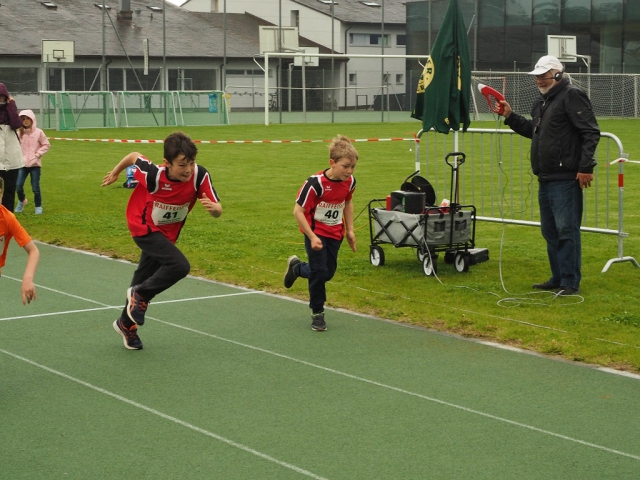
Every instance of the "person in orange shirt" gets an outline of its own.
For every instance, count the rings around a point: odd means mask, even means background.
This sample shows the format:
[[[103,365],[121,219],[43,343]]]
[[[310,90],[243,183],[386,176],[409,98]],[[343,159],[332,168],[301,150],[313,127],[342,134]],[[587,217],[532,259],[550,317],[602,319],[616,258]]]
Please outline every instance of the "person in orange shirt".
[[[13,213],[9,211],[6,207],[0,205],[0,248],[1,252],[0,259],[0,277],[2,268],[5,264],[8,247],[11,239],[14,238],[20,247],[24,248],[28,255],[28,258],[23,277],[21,291],[23,305],[25,305],[36,299],[36,289],[33,281],[38,263],[39,259],[39,251],[34,243],[26,231],[18,221]],[[3,190],[3,181],[0,177],[0,197]]]

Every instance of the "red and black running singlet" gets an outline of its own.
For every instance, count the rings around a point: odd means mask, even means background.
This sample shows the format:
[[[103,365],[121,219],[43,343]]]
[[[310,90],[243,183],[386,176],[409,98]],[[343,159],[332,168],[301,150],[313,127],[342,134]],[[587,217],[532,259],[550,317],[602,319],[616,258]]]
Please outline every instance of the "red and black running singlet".
[[[154,232],[161,232],[173,243],[175,243],[188,214],[199,197],[205,195],[214,202],[219,202],[219,198],[211,182],[209,172],[203,167],[196,164],[192,177],[188,182],[175,181],[168,178],[166,167],[155,165],[143,155],[135,161],[134,178],[139,181],[132,194],[128,203],[126,214],[128,226],[132,236],[142,236]]]
[[[315,234],[334,239],[341,240],[344,236],[343,213],[346,202],[351,200],[356,186],[356,179],[352,176],[347,180],[332,180],[328,178],[325,170],[308,178],[302,186],[297,196],[296,203],[305,209],[305,217]]]

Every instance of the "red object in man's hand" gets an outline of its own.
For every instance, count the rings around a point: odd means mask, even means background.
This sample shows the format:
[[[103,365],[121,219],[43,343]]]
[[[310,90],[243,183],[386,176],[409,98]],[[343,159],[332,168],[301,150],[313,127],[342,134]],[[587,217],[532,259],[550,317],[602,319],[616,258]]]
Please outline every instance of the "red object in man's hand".
[[[498,103],[506,99],[504,97],[501,93],[489,86],[479,83],[478,86],[478,90],[484,95],[488,102],[490,109],[497,114],[502,115],[504,111],[505,106]],[[491,96],[495,100],[492,102]]]

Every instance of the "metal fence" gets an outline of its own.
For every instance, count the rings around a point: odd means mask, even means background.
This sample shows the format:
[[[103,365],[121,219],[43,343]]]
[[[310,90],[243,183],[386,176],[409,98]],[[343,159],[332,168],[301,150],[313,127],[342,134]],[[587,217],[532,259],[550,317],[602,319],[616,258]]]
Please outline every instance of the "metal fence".
[[[475,205],[477,212],[477,220],[529,226],[540,226],[537,204],[537,180],[531,171],[529,157],[530,141],[508,129],[480,129],[470,128],[465,132],[454,132],[448,135],[432,131],[418,133],[415,154],[415,167],[433,186],[439,199],[455,195],[457,186],[458,203]],[[596,153],[597,166],[594,170],[594,181],[591,188],[585,189],[583,198],[584,206],[581,231],[618,236],[618,255],[610,259],[603,268],[603,272],[607,271],[611,264],[630,260],[635,266],[639,266],[635,259],[623,256],[623,239],[628,236],[623,227],[623,178],[624,160],[628,158],[618,137],[610,133],[602,133]],[[452,152],[465,152],[464,163],[458,166],[457,180],[452,174],[452,168],[444,162],[445,156]]]

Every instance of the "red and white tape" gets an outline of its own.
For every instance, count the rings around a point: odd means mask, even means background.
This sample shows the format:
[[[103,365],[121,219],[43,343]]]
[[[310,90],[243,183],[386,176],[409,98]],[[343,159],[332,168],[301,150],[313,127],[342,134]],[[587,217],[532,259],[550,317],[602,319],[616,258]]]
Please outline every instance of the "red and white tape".
[[[277,144],[300,143],[328,143],[332,140],[193,140],[197,144]],[[49,137],[49,140],[90,142],[107,143],[129,143],[152,144],[157,143],[162,144],[164,140],[124,139],[92,139],[78,138],[56,137]],[[368,138],[364,139],[357,139],[351,141],[353,142],[378,142],[401,141],[420,141],[415,138]]]

